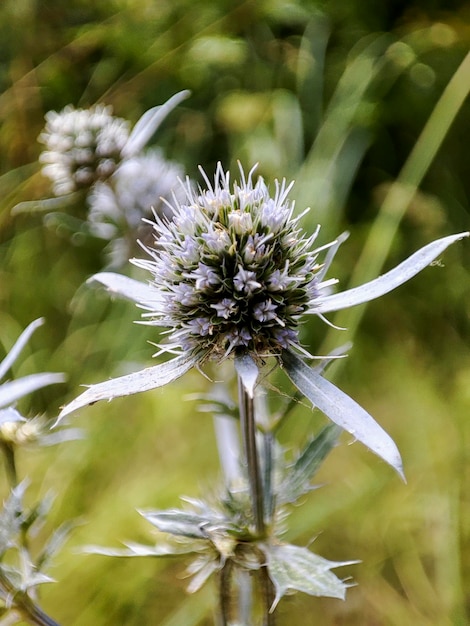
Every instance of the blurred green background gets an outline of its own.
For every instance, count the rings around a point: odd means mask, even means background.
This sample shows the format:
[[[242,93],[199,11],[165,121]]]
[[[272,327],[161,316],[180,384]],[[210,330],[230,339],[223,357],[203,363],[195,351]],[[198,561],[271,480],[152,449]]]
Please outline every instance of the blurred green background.
[[[44,370],[67,372],[68,384],[38,392],[21,407],[31,415],[45,411],[54,418],[60,406],[77,395],[81,384],[100,381],[151,363],[153,332],[134,323],[139,314],[132,304],[112,300],[83,282],[103,266],[102,244],[97,240],[71,238],[36,214],[11,215],[16,203],[50,196],[48,182],[40,175],[38,137],[46,111],[104,102],[133,123],[147,110],[184,88],[193,93],[165,122],[155,139],[168,157],[182,163],[188,175],[199,181],[198,164],[211,174],[218,160],[232,168],[239,158],[247,169],[256,161],[265,179],[294,178],[297,208],[313,207],[303,223],[308,230],[321,222],[323,243],[345,230],[351,231],[330,273],[345,286],[377,275],[432,239],[469,228],[470,105],[464,99],[470,87],[470,4],[456,0],[385,1],[371,4],[355,0],[190,1],[186,0],[2,0],[0,11],[0,351],[8,350],[27,323],[43,315],[47,320],[14,372],[18,375]],[[315,538],[314,551],[331,560],[361,559],[361,563],[343,570],[359,585],[348,591],[346,602],[297,595],[281,600],[278,623],[362,626],[463,626],[470,623],[470,280],[470,246],[463,241],[445,253],[441,266],[428,268],[413,281],[379,301],[333,319],[349,331],[331,330],[317,319],[304,327],[303,341],[315,352],[355,339],[349,358],[336,373],[336,382],[366,408],[399,443],[409,484],[405,485],[381,461],[345,436],[317,477],[322,486],[293,511],[287,538],[303,546]],[[135,509],[178,506],[180,495],[198,496],[210,492],[220,476],[211,421],[184,395],[210,389],[207,380],[193,372],[163,390],[88,408],[72,419],[87,435],[82,440],[43,450],[23,450],[19,459],[19,474],[31,476],[31,499],[52,490],[57,494],[49,529],[66,519],[78,518],[79,524],[50,572],[59,582],[43,588],[41,604],[64,626],[159,624],[163,626],[212,625],[216,590],[210,585],[194,596],[185,595],[184,560],[117,559],[79,554],[81,544],[116,546],[124,540],[152,541],[152,531]],[[291,448],[300,445],[323,419],[300,405],[281,437]]]

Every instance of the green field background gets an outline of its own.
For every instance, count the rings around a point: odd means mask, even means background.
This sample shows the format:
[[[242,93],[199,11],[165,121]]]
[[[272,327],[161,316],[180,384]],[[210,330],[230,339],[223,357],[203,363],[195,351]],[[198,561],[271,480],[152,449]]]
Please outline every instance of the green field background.
[[[29,415],[45,413],[51,418],[86,385],[149,365],[157,336],[152,328],[135,324],[140,312],[130,303],[114,300],[84,282],[104,266],[103,242],[76,233],[72,238],[61,220],[38,213],[11,213],[17,203],[50,197],[48,181],[40,174],[38,137],[47,111],[102,102],[113,106],[115,114],[135,123],[142,113],[185,88],[193,94],[168,117],[152,141],[200,183],[199,164],[211,175],[218,161],[235,171],[237,159],[248,169],[255,163],[267,182],[284,177],[297,180],[292,193],[299,211],[311,207],[302,224],[310,231],[320,222],[322,244],[348,229],[351,235],[338,254],[330,272],[345,287],[376,276],[433,239],[470,228],[470,107],[465,98],[470,87],[470,4],[461,1],[427,0],[399,1],[229,0],[0,0],[0,355],[4,355],[27,324],[39,316],[46,320],[12,373],[18,376],[40,371],[64,371],[69,382],[40,391],[19,406]],[[361,560],[341,573],[355,580],[345,602],[297,595],[284,598],[278,607],[279,625],[364,626],[467,626],[470,622],[470,248],[466,240],[450,248],[439,263],[383,299],[330,319],[349,330],[332,330],[316,317],[302,327],[302,341],[318,354],[353,339],[348,359],[334,373],[336,383],[366,408],[395,439],[404,459],[406,486],[382,461],[344,435],[315,480],[321,486],[292,511],[286,537],[331,560]],[[18,460],[20,477],[29,476],[31,501],[52,491],[56,498],[48,524],[37,537],[38,545],[55,526],[70,518],[78,523],[50,570],[57,582],[41,588],[41,606],[64,626],[146,625],[205,626],[213,625],[217,591],[211,582],[194,596],[186,594],[185,559],[114,559],[80,552],[84,544],[119,546],[124,541],[153,542],[156,536],[136,509],[179,506],[179,496],[201,497],[214,491],[220,476],[211,416],[200,412],[191,394],[209,391],[210,383],[195,370],[162,390],[82,409],[69,422],[83,429],[84,438],[52,448],[21,450]],[[280,435],[284,444],[295,450],[324,420],[301,403]],[[144,277],[129,265],[122,272]],[[6,481],[1,478],[2,498],[7,496]]]

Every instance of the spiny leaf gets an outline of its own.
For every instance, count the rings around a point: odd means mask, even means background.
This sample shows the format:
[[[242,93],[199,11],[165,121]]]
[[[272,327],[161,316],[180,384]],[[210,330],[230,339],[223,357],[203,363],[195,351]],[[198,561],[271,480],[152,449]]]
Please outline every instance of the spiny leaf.
[[[281,360],[288,375],[296,387],[317,407],[336,424],[347,431],[393,467],[404,480],[401,458],[398,449],[392,439],[370,415],[351,398],[308,366],[305,362],[292,352],[284,350],[281,356]]]
[[[313,553],[306,548],[288,544],[286,545],[268,545],[263,548],[266,556],[269,575],[275,587],[276,596],[270,611],[273,612],[281,598],[289,591],[300,591],[313,596],[323,596],[344,599],[346,590],[349,586],[339,579],[331,572],[332,568],[348,565],[356,562],[331,562]]]
[[[170,361],[133,373],[90,386],[86,391],[63,408],[57,420],[56,424],[65,416],[78,409],[101,400],[108,400],[154,389],[165,385],[179,378],[197,363],[197,358],[193,356],[182,355]]]
[[[461,239],[469,236],[470,232],[464,232],[439,239],[423,247],[393,269],[381,276],[360,286],[335,294],[317,298],[310,312],[315,313],[323,313],[335,311],[364,303],[377,298],[391,291],[400,285],[406,282],[432,263],[448,246]]]

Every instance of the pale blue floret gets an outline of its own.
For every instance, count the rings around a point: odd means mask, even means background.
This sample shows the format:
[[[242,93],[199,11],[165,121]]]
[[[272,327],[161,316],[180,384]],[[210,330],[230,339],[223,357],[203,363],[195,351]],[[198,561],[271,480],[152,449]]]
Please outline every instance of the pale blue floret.
[[[272,320],[277,318],[276,312],[277,306],[269,299],[256,305],[253,309],[253,315],[258,321],[263,322]]]
[[[189,320],[187,324],[191,333],[196,334],[202,336],[206,336],[212,333],[212,325],[209,319],[200,317]]]
[[[247,295],[251,295],[255,290],[260,289],[262,285],[256,280],[256,273],[250,270],[246,270],[241,266],[239,266],[239,270],[235,276],[233,280],[234,286],[237,291],[245,293]]]
[[[272,238],[272,234],[265,235],[261,236],[261,235],[257,233],[254,235],[249,235],[248,239],[243,250],[243,258],[246,263],[251,263],[255,261],[260,261],[266,253],[266,247],[265,242]]]
[[[234,328],[229,332],[227,333],[226,337],[229,342],[229,347],[227,351],[228,353],[233,347],[240,346],[248,346],[252,338],[250,332],[245,328]]]
[[[291,283],[293,279],[288,275],[289,265],[287,261],[285,267],[282,272],[278,269],[274,270],[270,276],[266,283],[269,290],[272,291],[282,291],[288,288]]]
[[[234,211],[228,215],[228,220],[229,226],[236,234],[241,235],[248,233],[253,230],[253,225],[252,218],[251,214],[246,212],[240,211]]]
[[[194,305],[197,301],[197,297],[194,290],[193,286],[186,283],[180,283],[173,287],[173,299],[179,303],[185,306],[190,306]]]
[[[225,230],[219,229],[221,228],[216,228],[206,233],[202,233],[201,236],[205,243],[208,250],[214,253],[219,253],[225,250],[229,247],[231,243],[230,238]]]
[[[187,237],[181,244],[181,253],[184,260],[188,265],[194,263],[198,262],[200,257],[199,247],[197,243],[193,238]]]
[[[184,278],[190,278],[195,279],[195,285],[196,289],[200,290],[209,289],[211,286],[216,285],[221,281],[215,270],[208,266],[202,263],[199,263],[198,268],[194,272],[187,274],[183,273]]]
[[[217,313],[217,316],[226,319],[228,319],[238,311],[238,307],[234,300],[227,298],[223,298],[219,303],[215,304],[210,304],[211,308],[215,309]]]
[[[291,345],[295,345],[297,343],[298,339],[296,331],[288,328],[277,328],[273,331],[276,339],[278,343],[282,348],[286,349],[290,348]]]

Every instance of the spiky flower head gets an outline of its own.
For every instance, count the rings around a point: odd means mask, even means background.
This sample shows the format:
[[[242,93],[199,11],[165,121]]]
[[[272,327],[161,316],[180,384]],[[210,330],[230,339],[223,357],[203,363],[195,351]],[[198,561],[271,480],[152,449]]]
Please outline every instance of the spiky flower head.
[[[119,166],[107,182],[98,182],[94,187],[89,197],[90,209],[88,218],[91,223],[98,226],[104,224],[115,227],[114,231],[123,232],[131,231],[135,234],[143,225],[143,218],[150,218],[153,211],[158,214],[169,213],[168,206],[164,203],[164,199],[171,200],[173,191],[181,200],[184,195],[178,180],[184,177],[183,169],[179,164],[166,160],[158,150],[154,150],[126,159]],[[109,229],[111,236],[117,235]]]
[[[40,155],[40,160],[44,165],[41,172],[52,181],[54,195],[59,196],[71,193],[79,189],[88,188],[98,180],[106,180],[113,174],[122,157],[122,151],[129,137],[129,123],[125,120],[112,115],[112,107],[99,104],[88,109],[76,109],[69,104],[61,112],[49,111],[46,115],[46,125],[39,137],[39,141],[45,144],[46,148]]]
[[[230,182],[229,174],[218,164],[213,185],[203,173],[208,188],[194,192],[190,183],[185,186],[186,197],[184,202],[172,201],[172,218],[156,218],[156,246],[148,251],[154,260],[134,260],[135,264],[150,270],[160,295],[158,307],[149,306],[149,322],[171,327],[169,341],[172,347],[196,353],[203,359],[224,357],[237,350],[247,352],[256,357],[264,357],[298,344],[298,320],[323,285],[316,276],[321,266],[317,264],[318,251],[313,246],[316,235],[305,237],[298,225],[299,217],[293,218],[293,204],[286,199],[291,186],[277,180],[273,197],[261,177],[253,183],[253,169],[246,178],[240,165],[240,181]]]

